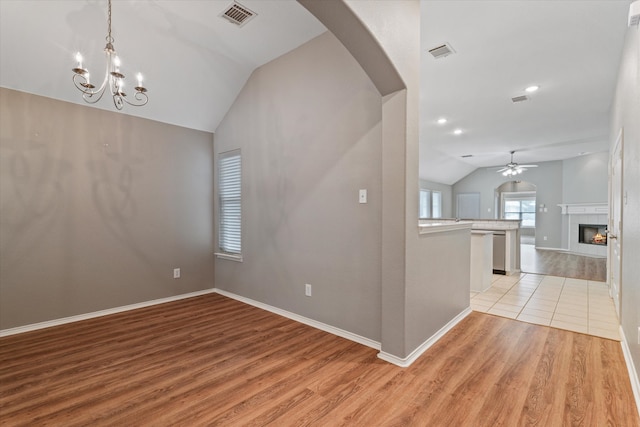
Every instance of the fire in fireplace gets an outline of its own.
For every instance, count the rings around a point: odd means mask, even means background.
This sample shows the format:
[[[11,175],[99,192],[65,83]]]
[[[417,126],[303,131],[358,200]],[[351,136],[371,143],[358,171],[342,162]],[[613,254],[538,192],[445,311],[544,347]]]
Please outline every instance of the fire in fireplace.
[[[602,245],[607,245],[607,225],[587,224],[579,224],[578,239],[579,243],[587,244]]]

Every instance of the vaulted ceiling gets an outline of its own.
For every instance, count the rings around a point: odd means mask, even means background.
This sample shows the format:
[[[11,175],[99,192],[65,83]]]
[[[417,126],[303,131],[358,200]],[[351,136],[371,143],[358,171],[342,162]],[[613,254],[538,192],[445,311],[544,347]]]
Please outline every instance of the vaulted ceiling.
[[[516,162],[525,163],[570,158],[582,153],[607,150],[609,115],[625,32],[629,0],[550,1],[528,0],[422,1],[421,6],[421,37],[420,172],[422,178],[452,184],[476,168],[506,164],[511,150],[516,150]],[[122,69],[133,86],[135,73],[143,72],[151,101],[143,108],[125,108],[124,113],[196,129],[214,132],[253,70],[327,30],[296,0],[239,0],[258,15],[242,27],[231,24],[219,16],[233,0],[113,0],[113,43],[123,62]],[[106,32],[106,0],[0,0],[0,86],[76,103],[83,103],[71,80],[75,52],[82,52],[93,79],[100,79],[104,65],[103,51]],[[427,50],[448,42],[456,53],[436,60]],[[514,104],[510,98],[524,94],[524,88],[533,84],[541,86],[526,102]],[[113,111],[107,99],[95,106]],[[435,122],[440,116],[449,119],[443,126]],[[457,127],[463,131],[459,136],[452,133]]]
[[[452,184],[477,168],[507,164],[510,151],[515,150],[514,160],[521,164],[570,158],[583,153],[608,151],[610,113],[625,34],[630,1],[607,0],[601,1],[542,1],[538,0],[510,1],[454,1],[422,1],[421,64],[421,137],[420,174],[423,179]],[[433,57],[428,50],[448,42],[456,53],[438,59]],[[514,104],[511,98],[528,94],[530,100]],[[526,93],[524,89],[533,85],[541,87],[535,93]],[[441,116],[448,120],[446,124],[436,123]],[[453,134],[458,128],[463,133]]]
[[[144,108],[124,108],[124,113],[200,130],[214,132],[253,70],[326,31],[325,27],[294,0],[241,0],[242,4],[258,15],[241,27],[230,23],[219,15],[234,1],[230,0],[112,0],[112,34],[115,48],[122,61],[122,71],[127,77],[129,87],[133,86],[137,72],[143,73],[150,101]],[[107,0],[0,0],[0,86],[6,87],[75,103],[85,103],[71,81],[76,52],[82,53],[93,80],[100,80],[104,74],[104,50],[107,27]],[[113,104],[104,98],[95,107],[113,110]]]

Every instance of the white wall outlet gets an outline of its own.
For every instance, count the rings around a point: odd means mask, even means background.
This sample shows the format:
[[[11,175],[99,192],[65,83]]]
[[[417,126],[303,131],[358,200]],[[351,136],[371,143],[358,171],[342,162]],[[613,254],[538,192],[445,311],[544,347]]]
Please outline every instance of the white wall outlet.
[[[312,295],[312,285],[310,284],[305,284],[305,295],[309,297],[313,296]]]
[[[545,241],[547,241],[547,236],[544,236],[543,239]]]
[[[359,192],[359,203],[363,204],[366,203],[367,203],[367,190],[365,189],[360,189]]]
[[[181,277],[181,273],[180,268],[174,268],[173,271],[173,278],[176,279],[180,278]]]

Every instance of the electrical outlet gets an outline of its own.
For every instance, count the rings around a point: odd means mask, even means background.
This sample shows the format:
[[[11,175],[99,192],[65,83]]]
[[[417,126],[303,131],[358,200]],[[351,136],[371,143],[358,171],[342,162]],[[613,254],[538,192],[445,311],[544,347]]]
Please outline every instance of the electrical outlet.
[[[543,239],[545,241],[547,241],[547,236],[544,236]]]
[[[313,296],[312,295],[312,285],[310,284],[305,284],[305,295],[309,297]]]
[[[176,279],[180,278],[181,277],[181,273],[180,268],[174,268],[173,271],[173,278]]]

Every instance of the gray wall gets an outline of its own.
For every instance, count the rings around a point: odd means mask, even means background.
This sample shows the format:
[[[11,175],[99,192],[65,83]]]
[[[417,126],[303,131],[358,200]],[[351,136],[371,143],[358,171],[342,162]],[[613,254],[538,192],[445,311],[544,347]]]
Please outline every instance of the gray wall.
[[[255,70],[216,132],[215,154],[238,148],[242,150],[243,174],[243,263],[218,258],[215,263],[215,281],[216,287],[338,327],[380,342],[381,285],[380,280],[381,246],[381,96],[357,62],[331,33],[325,33],[291,52]],[[368,204],[358,204],[358,189],[368,189]],[[304,283],[313,285],[313,297],[304,296]]]
[[[518,177],[522,181],[536,185],[536,199],[537,205],[544,204],[547,208],[547,212],[537,212],[536,219],[536,247],[562,248],[562,236],[567,233],[563,233],[561,209],[557,205],[563,203],[562,186],[562,161],[556,161],[538,163],[539,167],[529,169]],[[491,169],[482,168],[475,171],[453,185],[453,211],[455,216],[456,208],[456,198],[458,193],[479,192],[481,196],[481,218],[490,219],[495,217],[495,199],[494,192],[500,185],[511,180]],[[548,240],[543,240],[546,235]]]
[[[609,152],[602,152],[576,157],[562,161],[562,173],[563,203],[608,203],[608,178],[609,156]]]
[[[640,343],[636,340],[640,324],[640,266],[640,214],[640,146],[640,78],[640,27],[627,28],[627,32],[612,111],[612,123],[610,140],[612,150],[620,130],[624,128],[623,169],[623,194],[628,195],[622,210],[622,269],[621,292],[621,323],[632,357],[636,372],[640,374]]]
[[[0,88],[0,328],[4,329],[211,288],[213,283],[212,252],[212,134],[183,128]],[[182,279],[172,278],[173,267],[181,267]]]
[[[442,218],[452,218],[455,216],[452,209],[453,203],[452,196],[453,190],[451,185],[443,184],[431,181],[424,180],[420,179],[420,189],[428,189],[442,192]]]

